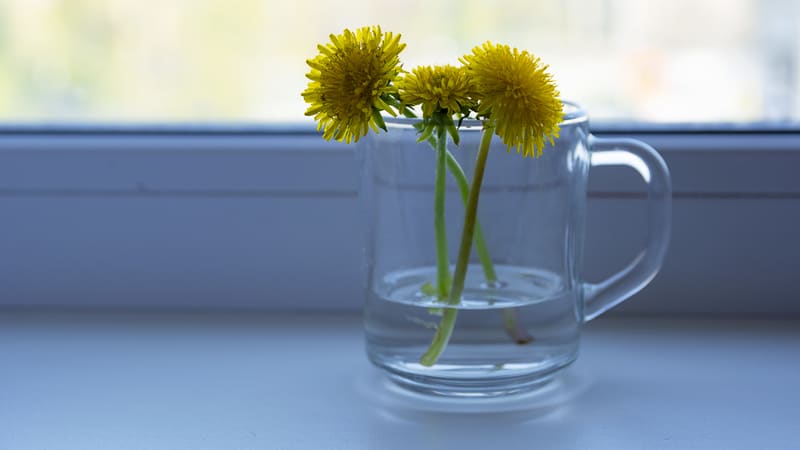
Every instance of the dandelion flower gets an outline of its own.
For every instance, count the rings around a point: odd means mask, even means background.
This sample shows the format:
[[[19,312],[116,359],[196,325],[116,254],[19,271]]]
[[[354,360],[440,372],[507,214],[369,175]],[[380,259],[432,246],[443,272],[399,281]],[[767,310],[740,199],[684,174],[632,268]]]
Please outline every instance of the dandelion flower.
[[[358,28],[355,32],[345,29],[341,35],[330,35],[330,43],[318,46],[319,54],[307,62],[311,69],[306,76],[311,80],[302,95],[305,101],[310,105],[305,114],[313,117],[318,123],[318,130],[323,130],[323,137],[327,140],[334,139],[341,142],[356,142],[372,128],[376,132],[385,126],[379,114],[383,111],[395,116],[392,108],[387,102],[396,89],[392,84],[402,70],[399,60],[399,54],[406,46],[400,42],[400,35],[381,31],[380,26]]]
[[[421,105],[423,117],[431,117],[436,111],[443,111],[445,115],[458,114],[474,105],[473,97],[474,93],[473,84],[466,68],[449,65],[441,66],[419,66],[396,81],[401,101],[407,105]]]
[[[558,137],[559,129],[558,125],[562,118],[562,105],[557,88],[551,75],[547,72],[548,66],[542,64],[540,59],[526,51],[512,50],[508,45],[498,45],[487,42],[481,46],[475,47],[471,54],[465,55],[461,60],[466,66],[475,83],[479,105],[477,113],[487,117],[490,125],[495,127],[495,132],[508,147],[509,152],[512,147],[525,156],[535,157],[541,155],[545,137],[553,145],[553,137]]]

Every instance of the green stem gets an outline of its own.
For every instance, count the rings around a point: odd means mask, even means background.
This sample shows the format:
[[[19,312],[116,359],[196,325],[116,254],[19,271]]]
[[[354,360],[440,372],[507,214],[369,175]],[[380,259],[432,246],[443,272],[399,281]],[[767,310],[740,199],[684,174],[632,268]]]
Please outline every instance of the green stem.
[[[484,236],[480,220],[476,217],[475,226],[474,245],[484,272],[487,283],[493,283],[497,281],[497,275]],[[524,327],[520,326],[516,309],[512,308],[505,308],[503,311],[503,322],[506,333],[518,344],[526,344],[533,340]],[[467,178],[458,162],[451,153],[447,150],[447,162],[448,168],[453,176],[459,189],[464,205],[468,203],[469,187]]]
[[[448,289],[450,285],[449,260],[446,231],[445,214],[446,161],[447,147],[446,128],[440,127],[437,134],[437,140],[436,151],[437,155],[435,177],[434,208],[434,218],[437,264],[437,287],[439,299],[443,301],[448,297]]]
[[[447,303],[452,306],[457,305],[460,301],[465,282],[470,253],[474,235],[478,204],[485,166],[494,129],[490,126],[485,126],[479,148],[471,187],[469,192],[459,250],[451,288]],[[420,360],[421,365],[432,366],[436,362],[448,343],[452,333],[457,315],[457,308],[445,308],[442,319],[438,327],[432,343]]]
[[[475,226],[474,245],[483,269],[487,282],[492,283],[497,281],[497,275],[487,246],[479,219],[476,218]],[[468,181],[464,172],[452,153],[447,150],[447,165],[456,182],[460,192],[462,200],[465,205],[468,203],[469,189]]]

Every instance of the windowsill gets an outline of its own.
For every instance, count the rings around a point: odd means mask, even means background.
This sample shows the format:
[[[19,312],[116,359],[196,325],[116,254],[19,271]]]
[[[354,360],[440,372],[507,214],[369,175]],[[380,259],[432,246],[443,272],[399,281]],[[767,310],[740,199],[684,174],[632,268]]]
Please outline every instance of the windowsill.
[[[580,360],[567,371],[560,392],[563,402],[558,406],[535,409],[517,401],[514,412],[502,414],[430,412],[419,408],[422,403],[397,401],[381,383],[364,357],[360,322],[357,316],[234,314],[53,313],[9,311],[0,314],[0,353],[3,357],[0,385],[7,387],[0,396],[0,448],[192,448],[427,448],[431,445],[452,448],[790,448],[796,445],[795,420],[800,412],[800,391],[793,389],[800,367],[796,354],[800,341],[800,323],[796,321],[727,321],[660,319],[601,319],[586,327]]]

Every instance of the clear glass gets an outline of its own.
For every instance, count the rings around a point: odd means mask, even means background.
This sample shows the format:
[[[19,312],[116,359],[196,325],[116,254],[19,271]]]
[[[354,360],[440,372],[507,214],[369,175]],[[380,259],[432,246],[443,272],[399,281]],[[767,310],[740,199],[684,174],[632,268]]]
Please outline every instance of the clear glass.
[[[302,114],[307,108],[300,94],[308,81],[306,60],[314,55],[317,44],[346,27],[380,24],[384,29],[401,33],[408,46],[401,56],[406,70],[420,64],[456,63],[459,57],[487,39],[529,50],[548,63],[564,97],[580,98],[593,113],[593,119],[670,123],[713,122],[796,121],[800,119],[800,76],[796,75],[800,56],[800,2],[789,0],[535,0],[454,0],[397,2],[390,0],[321,1],[317,0],[165,0],[153,3],[133,0],[1,0],[0,9],[0,121],[253,121],[312,122]]]
[[[489,156],[477,214],[498,280],[489,281],[474,248],[461,301],[453,334],[441,358],[432,366],[421,365],[420,358],[431,343],[444,306],[429,289],[437,281],[433,210],[435,151],[426,143],[417,143],[417,134],[407,119],[389,120],[389,132],[366,137],[359,147],[363,164],[361,194],[368,226],[366,256],[368,277],[365,313],[366,347],[369,359],[404,387],[435,394],[493,396],[528,390],[540,386],[577,357],[581,324],[638,291],[657,273],[668,242],[670,213],[669,172],[656,151],[634,140],[605,141],[590,136],[586,114],[575,104],[565,103],[567,114],[561,126],[561,137],[536,160],[509,153],[495,136]],[[599,285],[584,284],[580,272],[585,227],[587,176],[592,165],[631,165],[648,183],[650,228],[648,245],[629,267]],[[450,262],[455,262],[464,214],[462,198],[452,175],[448,172],[445,215]],[[480,138],[480,122],[467,122],[461,127],[461,145],[448,147],[470,178]]]

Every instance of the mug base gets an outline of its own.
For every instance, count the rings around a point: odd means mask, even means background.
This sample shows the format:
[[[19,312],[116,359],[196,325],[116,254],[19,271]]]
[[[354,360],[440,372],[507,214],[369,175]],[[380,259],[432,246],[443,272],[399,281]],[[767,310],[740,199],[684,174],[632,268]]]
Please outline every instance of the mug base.
[[[546,388],[561,371],[572,363],[576,359],[573,357],[547,370],[505,377],[454,377],[431,375],[427,375],[400,370],[391,366],[375,364],[388,375],[388,379],[401,388],[424,395],[455,398],[494,398],[535,392]]]

